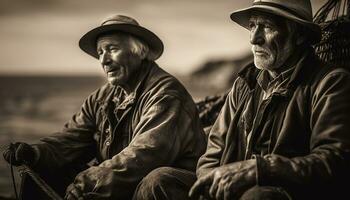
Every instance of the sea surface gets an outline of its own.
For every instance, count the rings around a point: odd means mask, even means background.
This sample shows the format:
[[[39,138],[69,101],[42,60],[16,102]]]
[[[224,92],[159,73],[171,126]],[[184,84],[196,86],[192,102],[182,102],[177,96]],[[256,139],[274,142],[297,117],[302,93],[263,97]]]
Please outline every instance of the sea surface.
[[[43,76],[2,76],[0,79],[0,148],[1,154],[9,143],[21,141],[22,142],[33,143],[39,139],[39,138],[60,130],[63,126],[65,122],[69,120],[73,113],[77,112],[84,99],[100,85],[102,85],[104,81],[102,77],[79,77],[71,76],[67,77]],[[10,167],[3,159],[2,154],[0,157],[0,196],[13,196],[13,189],[10,171]],[[19,183],[18,175],[16,172],[16,182]]]

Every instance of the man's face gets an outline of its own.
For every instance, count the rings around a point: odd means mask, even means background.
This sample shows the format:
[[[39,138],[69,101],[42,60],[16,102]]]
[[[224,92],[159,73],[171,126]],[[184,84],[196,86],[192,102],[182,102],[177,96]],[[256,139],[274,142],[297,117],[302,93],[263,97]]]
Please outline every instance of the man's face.
[[[294,50],[296,46],[293,37],[294,32],[291,27],[291,23],[281,18],[263,14],[255,14],[257,15],[252,15],[249,21],[250,33],[250,42],[252,45],[252,51],[254,55],[254,63],[257,68],[267,70],[273,72],[277,71],[286,61],[290,57]]]
[[[131,52],[128,37],[118,34],[108,34],[99,37],[97,41],[97,52],[99,56],[99,61],[100,61],[105,72],[106,73],[108,82],[113,85],[127,85],[130,79],[141,64],[141,60],[139,56]]]

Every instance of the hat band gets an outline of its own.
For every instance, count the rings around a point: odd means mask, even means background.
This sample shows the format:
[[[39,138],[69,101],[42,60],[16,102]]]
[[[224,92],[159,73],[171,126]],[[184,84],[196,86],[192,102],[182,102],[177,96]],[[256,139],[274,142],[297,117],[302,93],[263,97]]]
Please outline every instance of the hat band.
[[[107,20],[102,23],[101,26],[105,25],[116,24],[125,24],[140,25],[136,22],[131,21],[131,22],[120,21],[113,19],[109,19],[111,20]]]
[[[260,1],[258,2],[254,2],[253,5],[264,5],[273,7],[278,8],[285,11],[290,13],[304,20],[308,21],[310,20],[306,19],[297,12],[296,12],[293,10],[289,8],[282,5],[271,2],[264,2]]]

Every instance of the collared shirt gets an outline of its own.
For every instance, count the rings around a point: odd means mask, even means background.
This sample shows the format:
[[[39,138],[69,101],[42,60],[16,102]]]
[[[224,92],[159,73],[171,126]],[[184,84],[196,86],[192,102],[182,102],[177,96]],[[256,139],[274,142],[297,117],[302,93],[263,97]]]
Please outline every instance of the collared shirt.
[[[242,117],[244,121],[244,129],[246,137],[246,143],[249,144],[251,143],[251,140],[253,128],[259,120],[257,118],[260,111],[268,104],[269,100],[268,100],[273,94],[282,93],[285,91],[288,84],[289,83],[295,68],[295,65],[282,72],[278,76],[273,79],[267,70],[261,70],[258,74],[256,78],[257,83],[261,88],[261,90],[256,91],[256,94],[254,98],[249,99],[245,108],[243,112]],[[271,141],[269,135],[261,134],[257,139],[260,143],[259,154],[265,154]],[[248,153],[248,149],[246,149],[246,154]]]
[[[285,88],[289,82],[292,75],[294,71],[295,67],[294,65],[293,67],[291,67],[281,73],[276,77],[273,79],[271,79],[271,75],[265,70],[261,70],[257,77],[257,82],[259,85],[263,90],[263,97],[262,99],[264,100],[268,98],[275,92],[282,88]]]
[[[120,120],[123,110],[124,110],[130,105],[134,103],[136,96],[135,92],[133,91],[129,94],[121,87],[120,86],[116,86],[112,100],[114,104],[114,113],[117,120]]]

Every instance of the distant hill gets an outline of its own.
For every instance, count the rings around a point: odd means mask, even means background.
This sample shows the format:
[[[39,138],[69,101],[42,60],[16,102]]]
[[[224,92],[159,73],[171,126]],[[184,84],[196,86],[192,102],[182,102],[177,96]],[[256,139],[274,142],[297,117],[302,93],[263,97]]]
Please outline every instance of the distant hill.
[[[198,91],[196,92],[202,91],[206,96],[218,94],[227,91],[232,85],[236,77],[238,72],[245,66],[249,63],[253,61],[253,55],[248,51],[244,56],[236,58],[222,59],[215,59],[206,61],[205,63],[198,67],[196,71],[192,72],[188,79],[191,84],[189,87],[191,91]]]

